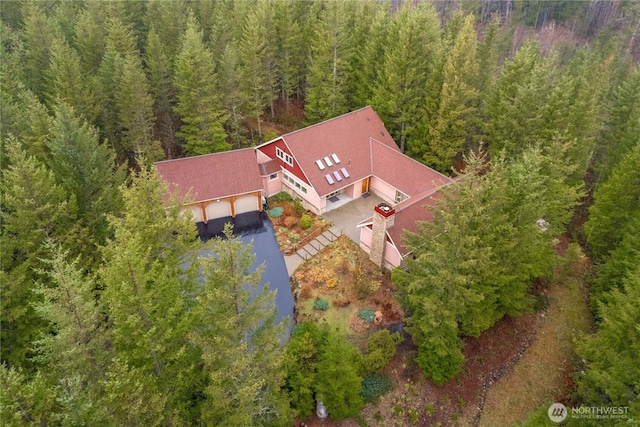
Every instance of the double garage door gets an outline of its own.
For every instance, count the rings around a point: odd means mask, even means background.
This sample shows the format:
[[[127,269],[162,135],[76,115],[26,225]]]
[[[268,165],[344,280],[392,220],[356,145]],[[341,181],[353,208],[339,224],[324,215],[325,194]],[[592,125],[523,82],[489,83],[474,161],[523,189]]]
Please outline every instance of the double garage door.
[[[212,219],[233,216],[248,212],[253,212],[259,210],[260,204],[260,197],[254,194],[250,195],[238,197],[233,201],[229,199],[220,199],[220,201],[210,201],[205,207],[207,219]],[[203,222],[204,220],[201,208],[198,206],[193,206],[189,208],[191,210],[193,217],[196,222]],[[234,208],[232,211],[232,203]]]

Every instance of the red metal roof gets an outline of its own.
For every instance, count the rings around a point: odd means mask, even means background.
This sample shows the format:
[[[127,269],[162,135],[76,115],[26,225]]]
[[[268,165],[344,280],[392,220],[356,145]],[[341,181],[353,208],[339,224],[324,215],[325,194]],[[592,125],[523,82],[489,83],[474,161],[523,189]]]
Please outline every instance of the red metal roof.
[[[184,197],[190,190],[195,202],[214,199],[257,191],[262,191],[263,187],[254,149],[243,149],[192,157],[156,162],[155,166],[165,182],[167,182],[172,190],[177,186],[180,196]]]

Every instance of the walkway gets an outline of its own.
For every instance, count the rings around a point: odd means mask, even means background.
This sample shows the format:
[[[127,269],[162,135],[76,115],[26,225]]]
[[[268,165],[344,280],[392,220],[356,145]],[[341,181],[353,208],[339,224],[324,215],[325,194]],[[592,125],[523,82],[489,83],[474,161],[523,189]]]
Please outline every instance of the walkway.
[[[360,231],[357,227],[358,223],[372,216],[374,207],[383,201],[380,197],[370,194],[366,197],[361,197],[338,208],[324,214],[323,217],[332,224],[332,227],[306,245],[291,256],[285,256],[285,261],[289,275],[290,275],[307,259],[314,255],[342,234],[346,235],[355,242],[359,244]]]

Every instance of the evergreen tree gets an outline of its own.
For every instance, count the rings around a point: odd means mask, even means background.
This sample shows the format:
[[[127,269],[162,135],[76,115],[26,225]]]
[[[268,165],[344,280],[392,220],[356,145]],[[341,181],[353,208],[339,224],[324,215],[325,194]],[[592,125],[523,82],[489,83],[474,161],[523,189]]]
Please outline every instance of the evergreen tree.
[[[323,351],[318,365],[316,379],[316,399],[321,401],[325,404],[332,419],[339,420],[358,414],[363,405],[363,399],[360,393],[362,378],[359,373],[361,361],[361,356],[358,350],[342,337],[327,328],[324,332],[324,338]]]
[[[244,27],[242,37],[238,45],[238,49],[241,77],[239,84],[243,91],[246,101],[245,110],[247,115],[256,121],[259,141],[262,139],[261,117],[266,107],[270,106],[273,117],[273,103],[276,97],[276,79],[275,36],[273,36],[273,19],[271,15],[271,4],[266,1],[259,1],[254,10],[249,12]]]
[[[59,407],[51,419],[56,419],[62,424],[74,425],[99,423],[104,414],[100,410],[98,399],[101,394],[99,382],[103,375],[107,364],[107,346],[104,339],[103,316],[94,294],[95,284],[91,279],[85,278],[79,268],[78,260],[70,262],[66,261],[67,254],[49,242],[46,246],[52,251],[51,259],[45,260],[46,270],[42,273],[47,276],[51,284],[40,283],[36,291],[43,297],[35,305],[36,312],[53,327],[52,333],[45,335],[35,342],[38,353],[37,361],[45,367],[52,384],[57,384],[56,391]]]
[[[565,160],[554,158],[560,151],[545,155],[538,149],[528,149],[519,161],[508,163],[504,158],[494,159],[489,172],[484,172],[486,161],[484,157],[469,157],[465,180],[443,190],[443,200],[435,211],[432,223],[421,223],[417,233],[406,233],[406,243],[414,255],[414,260],[408,260],[409,271],[395,270],[392,279],[399,285],[405,303],[413,314],[408,320],[411,332],[420,350],[416,360],[434,382],[441,384],[452,377],[462,365],[462,357],[456,335],[477,336],[505,315],[516,316],[522,314],[530,304],[529,288],[532,278],[550,276],[555,259],[552,241],[563,231],[580,194],[579,188],[567,182],[562,169],[558,172],[557,164]]]
[[[75,111],[64,103],[57,106],[49,140],[47,146],[50,152],[49,164],[57,182],[77,201],[78,213],[83,225],[92,233],[92,241],[83,247],[90,252],[94,251],[98,245],[104,243],[109,233],[105,214],[119,213],[121,202],[117,188],[124,180],[124,170],[116,169],[114,153],[105,145],[98,142],[97,132],[88,124],[75,116]]]
[[[347,74],[349,73],[346,50],[349,45],[348,31],[345,27],[344,3],[334,0],[329,2],[320,15],[320,19],[315,28],[314,38],[311,44],[311,57],[307,79],[308,85],[305,102],[305,115],[310,123],[315,123],[332,118],[347,112]]]
[[[110,216],[110,223],[114,230],[114,238],[103,248],[105,262],[100,270],[100,280],[104,285],[102,299],[108,312],[110,326],[108,338],[113,347],[113,352],[120,364],[118,370],[127,373],[125,380],[151,394],[150,400],[167,401],[165,406],[153,409],[155,414],[164,412],[167,423],[183,424],[193,417],[192,412],[195,402],[190,399],[199,392],[199,376],[196,369],[197,352],[188,342],[186,338],[193,324],[192,311],[197,284],[198,268],[194,225],[189,218],[181,214],[181,203],[173,198],[164,203],[166,190],[157,174],[144,170],[134,180],[129,188],[121,187],[124,201],[124,215],[120,217]],[[140,402],[133,400],[120,403],[130,411]],[[112,377],[113,387],[117,385],[118,377]]]
[[[612,290],[607,303],[600,306],[602,321],[597,333],[578,343],[577,351],[580,357],[587,361],[584,375],[579,377],[577,391],[580,401],[592,406],[612,406],[629,407],[627,416],[632,417],[640,411],[640,402],[638,398],[640,391],[640,366],[637,362],[637,356],[640,352],[640,297],[640,258],[636,257],[634,267],[627,273],[622,290]]]
[[[173,85],[173,69],[172,64],[159,35],[154,26],[151,26],[147,38],[147,45],[145,51],[145,63],[149,78],[150,92],[153,96],[154,101],[153,108],[155,119],[154,136],[161,142],[168,159],[176,157],[179,151],[179,147],[175,134],[178,124],[177,119],[172,111],[175,104],[175,89]]]
[[[313,413],[315,405],[315,389],[318,364],[322,353],[322,334],[315,323],[305,322],[295,328],[291,338],[285,349],[285,364],[287,373],[285,383],[285,387],[288,392],[292,408],[296,411],[298,416],[305,418]]]
[[[585,223],[584,228],[587,239],[587,244],[593,260],[597,263],[602,262],[606,257],[618,244],[630,219],[629,214],[640,210],[640,189],[637,184],[639,178],[640,150],[640,142],[627,154],[619,165],[611,172],[611,176],[604,182],[600,186],[594,193],[594,202],[589,211],[589,220]]]
[[[276,324],[275,294],[268,287],[259,285],[263,267],[251,272],[254,261],[250,246],[245,246],[239,238],[233,237],[231,225],[227,225],[224,230],[226,239],[213,241],[211,257],[206,260],[204,270],[205,282],[199,295],[196,315],[200,322],[190,336],[193,342],[202,349],[204,369],[209,381],[205,391],[206,401],[202,407],[202,422],[209,425],[243,426],[250,425],[278,425],[287,426],[291,424],[291,416],[288,399],[282,388],[284,381],[283,352],[281,346],[285,323]]]
[[[448,171],[453,165],[453,161],[467,147],[476,117],[477,106],[479,94],[475,86],[475,79],[477,78],[478,66],[476,59],[477,42],[473,16],[469,15],[465,19],[452,47],[450,53],[446,58],[443,70],[443,81],[440,93],[439,107],[437,115],[429,128],[429,152],[425,154],[424,160],[442,171]]]
[[[56,396],[51,386],[41,373],[37,372],[30,376],[21,369],[8,366],[4,363],[0,363],[0,387],[2,391],[0,395],[0,405],[3,424],[10,426],[48,425],[56,408]]]
[[[116,102],[118,109],[119,126],[123,129],[121,145],[128,156],[131,165],[135,165],[144,160],[150,163],[162,159],[164,156],[159,142],[153,139],[152,131],[153,117],[153,99],[149,92],[149,86],[140,59],[135,56],[127,56],[124,61],[121,78],[119,82],[119,95]]]
[[[608,111],[608,116],[606,120],[598,142],[598,161],[597,168],[599,173],[598,181],[604,180],[609,177],[613,170],[621,161],[628,152],[637,144],[640,133],[640,103],[639,99],[640,89],[640,67],[636,67],[613,91],[613,99]]]
[[[2,328],[0,332],[1,342],[2,361],[18,367],[32,367],[31,362],[28,358],[31,343],[41,332],[46,330],[45,325],[35,312],[32,304],[39,298],[34,293],[34,282],[41,279],[39,271],[43,265],[41,260],[47,255],[43,245],[48,238],[68,248],[73,248],[75,254],[83,249],[76,244],[87,239],[77,224],[75,198],[68,198],[63,188],[56,183],[53,173],[33,157],[25,154],[18,142],[13,139],[6,143],[5,147],[10,165],[4,170],[1,188],[2,198],[2,218],[1,251],[3,276],[0,284],[2,288],[1,311]]]
[[[387,46],[383,64],[379,71],[379,80],[375,86],[371,102],[373,107],[390,129],[401,150],[405,150],[407,137],[412,134],[412,127],[419,122],[421,112],[418,107],[424,103],[424,88],[426,84],[428,64],[434,51],[438,52],[439,40],[439,27],[437,15],[432,7],[421,7],[415,11],[408,2],[401,9],[394,17],[393,25],[389,31]]]
[[[274,7],[274,19],[275,35],[277,39],[277,48],[275,53],[276,61],[276,69],[278,73],[278,91],[285,104],[286,111],[288,112],[291,101],[294,96],[299,97],[302,87],[304,72],[307,60],[305,47],[303,43],[303,32],[298,17],[294,16],[295,1],[290,0],[275,2]]]
[[[233,144],[233,148],[241,148],[248,145],[245,131],[243,123],[246,117],[246,105],[248,102],[247,93],[241,89],[240,82],[241,77],[240,66],[238,61],[237,49],[234,42],[230,42],[226,47],[221,59],[220,70],[220,77],[222,89],[223,102],[226,107],[229,118],[227,122],[227,127],[229,130],[229,137]]]
[[[176,59],[175,68],[175,80],[174,84],[177,90],[177,103],[174,110],[181,119],[182,124],[177,135],[185,141],[184,150],[190,155],[206,154],[217,151],[226,151],[231,147],[226,141],[226,134],[223,127],[226,117],[222,109],[217,84],[217,77],[214,73],[215,66],[211,52],[207,49],[202,40],[202,33],[194,17],[190,16],[187,23],[187,27],[182,39],[181,49]]]
[[[46,84],[45,73],[48,68],[51,43],[54,38],[54,29],[50,18],[47,16],[44,4],[37,2],[24,2],[22,12],[24,19],[23,37],[24,43],[24,63],[26,82],[27,87],[43,102],[45,98],[45,90]]]
[[[99,70],[106,47],[107,31],[108,29],[106,23],[107,17],[103,7],[98,3],[90,2],[85,4],[85,8],[79,11],[75,26],[75,36],[73,42],[79,55],[83,70],[88,76],[95,76]]]
[[[94,77],[88,75],[82,71],[79,57],[76,51],[63,39],[57,38],[52,41],[50,56],[50,65],[47,73],[48,105],[52,106],[61,101],[72,107],[90,123],[94,123],[99,114],[98,105],[95,99],[94,93],[95,82],[93,82]]]

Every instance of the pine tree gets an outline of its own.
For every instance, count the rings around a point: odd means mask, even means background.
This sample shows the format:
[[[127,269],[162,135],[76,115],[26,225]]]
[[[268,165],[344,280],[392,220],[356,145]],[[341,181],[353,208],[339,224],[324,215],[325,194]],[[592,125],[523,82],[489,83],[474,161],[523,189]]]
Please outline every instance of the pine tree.
[[[273,103],[276,97],[276,78],[275,37],[273,33],[273,21],[270,3],[266,1],[260,1],[247,17],[243,30],[243,34],[238,46],[239,61],[241,76],[239,83],[243,91],[246,102],[245,109],[247,116],[255,120],[257,124],[258,139],[262,141],[261,117],[265,109],[269,106],[273,114]]]
[[[618,244],[630,219],[628,214],[640,210],[640,190],[637,185],[639,171],[638,166],[640,162],[640,142],[633,149],[629,151],[620,164],[611,172],[611,176],[599,186],[594,195],[594,202],[589,211],[589,220],[585,223],[584,228],[587,239],[587,244],[593,260],[597,263],[602,262],[606,257]]]
[[[347,36],[348,31],[345,27],[344,3],[335,0],[328,3],[325,9],[321,11],[320,19],[315,28],[314,37],[311,44],[311,57],[307,79],[308,85],[305,102],[305,115],[310,123],[315,123],[332,118],[347,112],[347,74],[349,73],[346,50],[349,43]]]
[[[2,288],[1,309],[2,322],[0,351],[3,361],[19,367],[31,367],[31,361],[27,359],[32,342],[47,327],[35,313],[32,304],[39,298],[34,293],[34,282],[43,278],[38,272],[43,266],[42,260],[47,255],[43,245],[48,238],[68,248],[73,247],[76,254],[84,249],[78,247],[77,242],[86,240],[86,236],[77,224],[75,199],[68,197],[64,190],[55,181],[53,173],[33,157],[25,154],[18,142],[12,139],[4,145],[8,155],[9,165],[4,171],[2,185],[2,223],[1,246],[3,278],[0,282]]]
[[[45,72],[48,68],[51,42],[54,38],[54,30],[51,20],[47,15],[43,4],[36,2],[23,3],[24,29],[23,27],[24,50],[25,55],[24,62],[26,82],[28,88],[42,101],[44,101],[46,84],[45,77]]]
[[[474,19],[471,15],[466,17],[444,65],[442,86],[440,94],[439,108],[435,119],[429,127],[429,152],[425,154],[425,161],[442,171],[447,171],[453,166],[453,162],[467,146],[470,139],[470,134],[475,121],[479,94],[474,85],[478,70],[478,64],[476,60],[477,40],[474,25]]]
[[[182,38],[181,49],[176,59],[175,68],[175,80],[174,84],[177,90],[177,103],[174,110],[181,120],[182,124],[177,135],[185,141],[184,149],[190,155],[206,154],[217,151],[226,151],[231,147],[226,141],[226,134],[223,127],[226,117],[222,109],[221,102],[218,92],[217,77],[214,72],[215,65],[211,53],[202,42],[202,33],[194,17],[190,16],[187,22],[187,28]]]
[[[73,41],[79,56],[83,70],[87,75],[92,76],[96,75],[100,66],[106,48],[107,28],[106,21],[107,17],[103,7],[98,3],[91,2],[86,4],[84,9],[79,11],[75,27],[75,36]]]
[[[122,129],[122,145],[131,165],[136,165],[142,161],[151,163],[164,157],[159,141],[154,140],[152,133],[153,118],[153,100],[149,92],[149,86],[140,59],[135,56],[127,56],[124,62],[118,90],[119,95],[116,101],[119,125]]]
[[[287,374],[285,382],[285,387],[288,393],[292,408],[297,412],[298,416],[305,418],[313,413],[315,405],[315,391],[317,370],[322,350],[322,334],[315,323],[304,322],[294,329],[292,336],[285,349],[285,365]]]
[[[324,341],[322,354],[318,365],[316,379],[316,398],[325,404],[332,419],[339,420],[358,414],[363,405],[363,399],[360,393],[362,378],[359,374],[360,366],[359,366],[361,356],[358,350],[342,337],[327,328],[324,332]]]
[[[208,377],[208,385],[205,392],[206,400],[202,407],[202,422],[209,425],[243,426],[248,425],[291,425],[291,416],[288,399],[282,388],[284,381],[283,351],[281,347],[285,323],[276,324],[275,294],[266,285],[260,286],[261,268],[251,272],[254,260],[250,246],[245,246],[238,237],[233,237],[231,225],[227,225],[224,230],[226,239],[213,241],[211,249],[212,254],[205,262],[203,287],[198,296],[198,306],[195,314],[200,322],[190,336],[192,340],[202,351],[204,370]]]
[[[307,60],[303,43],[303,33],[298,17],[294,16],[294,12],[295,2],[290,0],[275,2],[274,7],[274,19],[275,33],[277,40],[277,48],[275,53],[276,61],[276,69],[278,73],[278,91],[285,104],[286,111],[289,112],[289,107],[293,97],[297,95],[299,97],[302,87],[304,71]]]
[[[107,146],[98,142],[97,132],[88,124],[75,116],[75,111],[66,104],[59,104],[56,108],[50,138],[47,145],[50,152],[49,164],[57,182],[77,201],[78,213],[84,225],[92,234],[91,244],[87,245],[86,250],[93,244],[93,248],[104,243],[109,233],[105,215],[118,213],[122,205],[117,188],[124,180],[124,170],[116,168],[114,154]]]
[[[597,332],[585,340],[578,342],[577,353],[586,363],[584,375],[579,377],[577,390],[579,398],[588,405],[598,406],[605,405],[629,407],[628,412],[630,418],[640,411],[640,402],[638,398],[640,391],[640,366],[637,362],[637,356],[640,352],[640,331],[638,327],[640,322],[640,259],[636,256],[634,266],[627,274],[622,290],[614,289],[607,299],[609,303],[601,305],[600,310],[602,321]]]
[[[147,38],[147,43],[145,51],[145,63],[149,78],[150,91],[154,100],[153,108],[155,119],[154,135],[163,145],[167,158],[171,159],[177,156],[179,148],[175,133],[178,126],[178,120],[173,113],[173,109],[175,102],[175,89],[173,85],[173,67],[168,55],[159,35],[154,26],[151,26]]]
[[[192,307],[197,285],[197,242],[193,237],[196,232],[190,219],[180,213],[182,204],[173,198],[164,204],[166,188],[156,173],[143,170],[133,181],[129,188],[121,187],[124,200],[124,216],[109,218],[115,235],[104,248],[104,263],[99,273],[100,282],[104,284],[102,300],[108,313],[110,326],[108,337],[113,347],[113,353],[121,365],[120,370],[131,373],[140,372],[141,386],[158,399],[158,392],[166,401],[166,405],[153,411],[165,412],[168,422],[183,424],[191,418],[192,396],[198,393],[199,376],[196,370],[197,351],[185,339],[192,326]],[[126,381],[136,381],[135,376],[127,376]],[[111,381],[119,381],[115,376]]]
[[[223,102],[226,107],[229,118],[227,125],[229,132],[229,137],[233,144],[234,148],[241,148],[248,145],[246,135],[246,131],[243,125],[246,115],[246,105],[248,102],[247,93],[241,89],[240,82],[241,77],[240,68],[238,61],[237,49],[234,42],[230,42],[226,47],[221,59],[220,70],[220,78],[222,89]]]
[[[95,99],[94,90],[95,84],[94,77],[86,74],[82,71],[79,57],[76,51],[64,40],[57,38],[52,41],[50,56],[50,66],[47,72],[48,105],[52,106],[61,101],[71,106],[90,123],[95,123],[99,113],[99,106]]]
[[[379,80],[375,85],[371,102],[374,109],[378,112],[399,145],[401,150],[405,151],[406,141],[416,124],[420,119],[420,111],[418,107],[424,103],[424,88],[426,84],[428,64],[434,51],[438,52],[439,40],[439,26],[437,22],[437,17],[433,8],[422,7],[414,11],[409,3],[405,3],[402,9],[395,15],[392,28],[389,30],[388,41],[383,64],[379,71]]]
[[[47,382],[43,375],[38,372],[30,376],[25,371],[18,368],[8,366],[4,363],[0,363],[0,387],[2,391],[0,395],[0,406],[2,410],[2,420],[4,425],[15,426],[48,425],[56,409],[56,395],[51,384]]]

